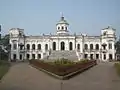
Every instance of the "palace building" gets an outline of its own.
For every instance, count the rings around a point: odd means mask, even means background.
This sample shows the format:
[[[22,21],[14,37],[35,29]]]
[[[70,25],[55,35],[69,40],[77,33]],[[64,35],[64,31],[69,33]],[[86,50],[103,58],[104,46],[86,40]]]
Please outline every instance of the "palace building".
[[[98,60],[104,61],[115,60],[115,55],[116,49],[115,51],[116,34],[116,30],[109,26],[108,27],[101,30],[101,34],[98,36],[91,36],[83,34],[73,34],[73,35],[69,33],[69,24],[64,18],[64,16],[63,15],[60,19],[60,20],[56,25],[56,34],[52,35],[53,34],[48,35],[42,34],[44,35],[34,36],[29,36],[25,35],[24,30],[24,29],[17,28],[13,28],[9,30],[10,40],[9,42],[11,47],[10,54],[10,60],[16,60],[20,61],[33,59],[46,60],[52,61],[52,60],[64,58],[75,61],[78,60],[84,59],[85,58],[91,60],[93,59]]]

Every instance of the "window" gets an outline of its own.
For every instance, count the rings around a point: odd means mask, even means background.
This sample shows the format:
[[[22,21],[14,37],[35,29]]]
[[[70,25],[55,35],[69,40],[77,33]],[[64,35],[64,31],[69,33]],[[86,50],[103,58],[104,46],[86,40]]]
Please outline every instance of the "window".
[[[106,48],[106,46],[103,46],[104,51]]]
[[[73,45],[71,41],[69,44],[69,50],[72,50],[73,49]]]
[[[105,36],[106,35],[106,31],[102,34]]]
[[[20,50],[24,49],[23,48],[23,45],[20,45]]]
[[[48,50],[48,44],[45,44],[45,50]]]
[[[41,44],[38,44],[38,50],[41,50]]]
[[[17,44],[13,44],[13,49],[16,50],[17,48]]]
[[[80,44],[77,44],[77,50],[80,50]]]
[[[9,44],[9,48],[11,51],[11,44]]]
[[[58,31],[60,28],[61,27],[58,27]]]
[[[32,44],[32,49],[35,50],[35,44]]]
[[[112,43],[109,43],[109,49],[112,49]]]
[[[64,27],[62,25],[62,30],[64,30]]]
[[[30,50],[30,46],[31,45],[27,44],[27,50]]]
[[[96,50],[99,50],[99,44],[96,44]]]
[[[90,50],[93,50],[93,44],[90,44]]]
[[[104,54],[104,61],[106,58],[106,54]]]
[[[66,29],[67,31],[67,27],[65,27]]]
[[[84,46],[86,51],[88,49],[88,45],[86,44]]]

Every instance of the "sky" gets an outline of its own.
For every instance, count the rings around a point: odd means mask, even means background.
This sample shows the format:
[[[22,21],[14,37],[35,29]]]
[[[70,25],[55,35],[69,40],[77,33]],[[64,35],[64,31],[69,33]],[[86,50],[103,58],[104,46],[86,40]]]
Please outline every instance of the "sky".
[[[66,20],[68,21],[69,25],[69,29],[70,33],[82,33],[90,35],[100,35],[101,31],[101,29],[111,26],[116,29],[116,33],[118,37],[120,34],[120,0],[0,0],[0,23],[2,26],[2,34],[7,34],[10,28],[20,28],[24,29],[26,35],[39,35],[53,33],[53,34],[56,33],[56,24],[60,19],[61,15],[60,13],[62,12]]]

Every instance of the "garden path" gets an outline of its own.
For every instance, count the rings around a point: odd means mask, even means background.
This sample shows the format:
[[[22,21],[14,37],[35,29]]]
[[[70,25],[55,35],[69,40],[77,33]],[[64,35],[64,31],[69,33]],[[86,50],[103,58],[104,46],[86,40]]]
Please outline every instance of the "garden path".
[[[0,90],[115,90],[120,90],[120,79],[116,74],[115,70],[113,66],[114,63],[108,62],[106,63],[99,63],[99,64],[84,72],[68,80],[64,80],[64,81],[56,79],[36,69],[32,67],[27,63],[19,63],[12,65],[12,66],[9,71],[4,77],[0,83]],[[62,85],[62,89],[61,88],[61,82],[63,83]]]

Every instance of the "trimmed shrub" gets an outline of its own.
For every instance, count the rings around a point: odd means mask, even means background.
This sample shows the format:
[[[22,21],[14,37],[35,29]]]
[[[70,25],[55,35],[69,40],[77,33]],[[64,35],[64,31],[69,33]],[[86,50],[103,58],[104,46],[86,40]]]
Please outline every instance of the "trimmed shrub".
[[[120,63],[115,63],[114,65],[119,76],[120,76]]]

